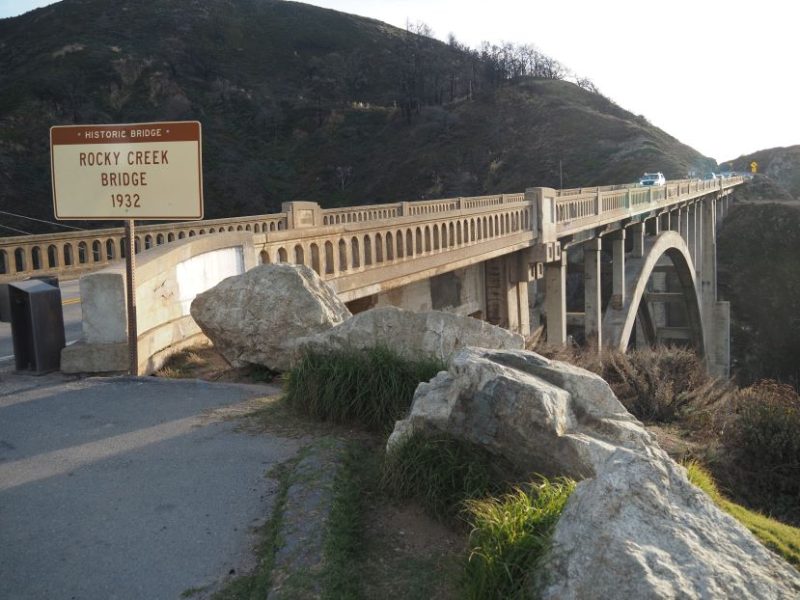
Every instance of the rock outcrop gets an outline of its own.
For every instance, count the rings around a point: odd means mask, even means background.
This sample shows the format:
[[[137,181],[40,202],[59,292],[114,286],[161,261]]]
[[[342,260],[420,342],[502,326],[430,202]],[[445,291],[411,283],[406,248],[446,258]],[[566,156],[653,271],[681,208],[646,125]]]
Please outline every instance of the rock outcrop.
[[[520,349],[524,347],[524,340],[521,335],[476,319],[440,311],[414,312],[394,307],[382,307],[368,310],[353,316],[342,323],[324,332],[298,341],[298,345],[315,349],[336,348],[352,348],[359,349],[385,345],[405,358],[416,358],[422,355],[433,356],[448,361],[456,351],[468,346],[476,346],[495,349]]]
[[[398,422],[388,444],[392,447],[411,431],[442,431],[478,444],[510,461],[520,472],[567,476],[582,479],[571,496],[555,530],[551,552],[534,577],[536,592],[549,599],[613,598],[618,599],[706,598],[800,598],[800,574],[759,543],[742,525],[718,509],[705,494],[689,483],[684,469],[671,460],[639,422],[624,409],[604,380],[582,369],[546,359],[531,352],[468,348],[454,355],[448,371],[418,386],[409,418]]]
[[[241,275],[225,279],[216,286],[197,296],[191,304],[191,315],[222,355],[235,367],[250,363],[262,365],[274,370],[285,370],[289,368],[296,353],[296,344],[298,339],[330,329],[350,316],[350,312],[332,289],[309,267],[286,264],[260,265]]]

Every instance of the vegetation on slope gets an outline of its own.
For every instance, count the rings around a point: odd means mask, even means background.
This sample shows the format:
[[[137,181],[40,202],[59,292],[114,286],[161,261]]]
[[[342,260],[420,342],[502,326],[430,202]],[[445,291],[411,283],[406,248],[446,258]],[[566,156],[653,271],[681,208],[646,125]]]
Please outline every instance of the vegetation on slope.
[[[782,523],[757,512],[749,510],[740,505],[730,501],[722,494],[709,471],[696,461],[690,461],[686,466],[690,481],[705,492],[717,506],[735,518],[749,529],[766,546],[797,567],[800,567],[800,529]]]
[[[776,186],[795,198],[800,198],[800,145],[765,149],[721,163],[722,168],[731,166],[732,170],[750,172],[750,166],[753,161],[758,162],[758,173],[764,175]],[[782,198],[776,197],[766,199],[778,200]]]
[[[775,204],[753,205],[734,205],[722,224],[718,238],[718,287],[720,299],[731,301],[731,333],[732,369],[740,383],[745,385],[761,379],[774,379],[796,386],[800,383],[800,295],[800,210],[793,207]]]
[[[282,201],[303,199],[330,206],[519,191],[531,185],[558,186],[560,161],[566,187],[634,180],[644,170],[663,170],[668,177],[681,177],[689,170],[709,170],[713,162],[598,94],[559,79],[559,65],[523,46],[510,54],[505,46],[472,51],[453,41],[448,44],[369,19],[292,2],[274,0],[105,2],[101,0],[65,0],[12,19],[0,20],[0,209],[52,219],[48,150],[48,127],[58,124],[154,121],[170,119],[197,119],[203,124],[206,213],[207,218],[279,211]],[[3,223],[30,232],[42,231],[28,221],[4,219]]]

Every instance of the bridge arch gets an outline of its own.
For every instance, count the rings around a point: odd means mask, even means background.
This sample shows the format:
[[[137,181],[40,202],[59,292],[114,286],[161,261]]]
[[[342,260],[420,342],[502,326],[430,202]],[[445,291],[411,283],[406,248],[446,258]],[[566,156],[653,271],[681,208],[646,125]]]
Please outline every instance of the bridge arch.
[[[622,351],[627,350],[640,308],[647,312],[647,305],[645,298],[647,283],[662,257],[666,257],[672,264],[678,279],[685,304],[688,328],[691,336],[690,341],[699,354],[703,355],[705,351],[699,293],[696,279],[695,270],[688,247],[680,234],[674,231],[666,231],[657,236],[645,238],[643,257],[626,257],[625,272],[625,300],[621,306],[615,306],[610,302],[603,318],[603,337],[606,344]]]

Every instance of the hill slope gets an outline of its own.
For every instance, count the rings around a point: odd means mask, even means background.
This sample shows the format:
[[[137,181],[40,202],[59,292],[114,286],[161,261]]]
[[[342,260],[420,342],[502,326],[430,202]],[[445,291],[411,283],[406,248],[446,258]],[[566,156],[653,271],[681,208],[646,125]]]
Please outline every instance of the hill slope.
[[[197,119],[203,123],[206,214],[208,218],[278,211],[282,202],[295,199],[313,200],[328,206],[517,191],[533,185],[559,186],[559,160],[565,188],[632,180],[646,170],[663,170],[668,177],[681,177],[689,170],[708,170],[714,162],[608,100],[565,81],[525,78],[499,80],[491,64],[474,52],[406,32],[377,21],[297,3],[268,0],[147,0],[109,3],[105,0],[66,0],[0,23],[0,209],[52,220],[48,144],[48,127],[59,124]],[[2,224],[33,232],[42,231],[29,222],[4,217]]]
[[[758,163],[758,172],[767,178],[763,180],[765,185],[771,185],[772,189],[765,188],[764,192],[773,194],[772,199],[764,195],[765,199],[785,200],[787,194],[796,199],[800,198],[800,144],[795,146],[766,149],[722,163],[724,165],[731,164],[734,170],[741,171],[750,171],[750,164],[754,161]]]

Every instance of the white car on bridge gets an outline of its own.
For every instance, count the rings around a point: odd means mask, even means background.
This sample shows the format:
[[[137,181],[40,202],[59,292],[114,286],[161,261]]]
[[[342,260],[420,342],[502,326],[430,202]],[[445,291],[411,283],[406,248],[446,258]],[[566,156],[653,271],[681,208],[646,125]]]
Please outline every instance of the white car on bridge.
[[[653,173],[644,173],[639,182],[640,186],[658,186],[665,185],[666,181],[663,173],[659,172]]]

